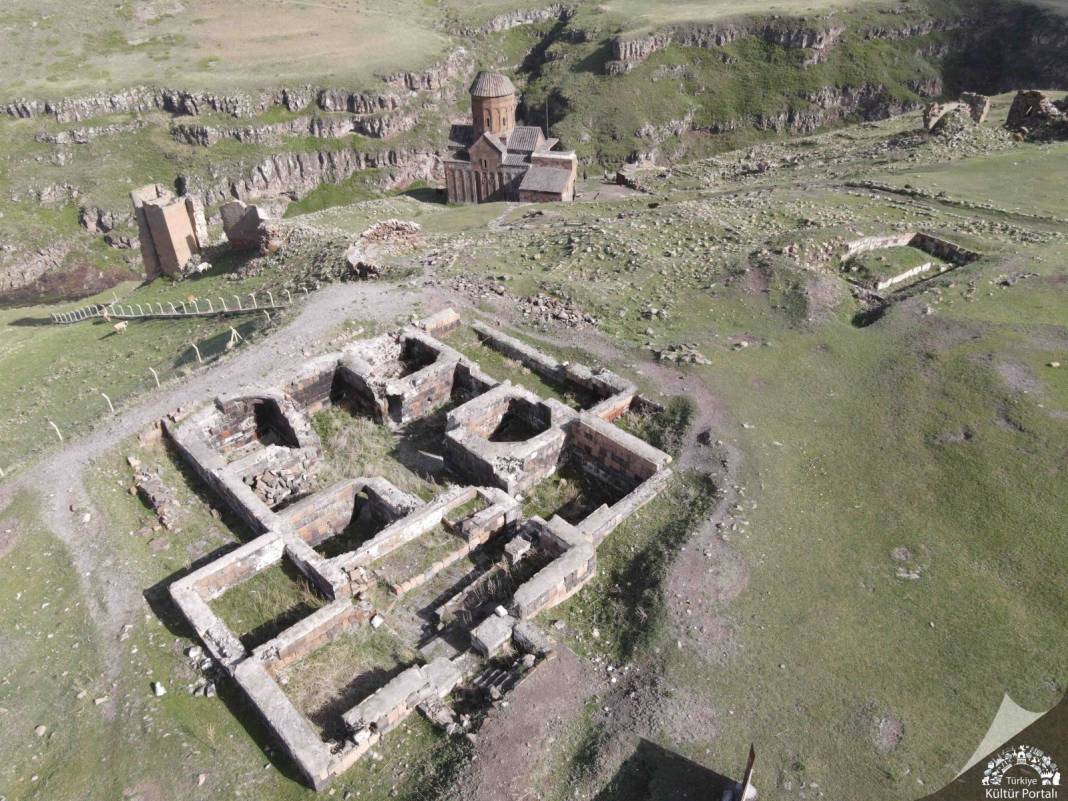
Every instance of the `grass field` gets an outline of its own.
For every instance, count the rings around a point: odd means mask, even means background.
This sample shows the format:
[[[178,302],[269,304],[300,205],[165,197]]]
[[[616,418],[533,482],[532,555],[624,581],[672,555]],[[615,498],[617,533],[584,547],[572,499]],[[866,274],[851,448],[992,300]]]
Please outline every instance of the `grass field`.
[[[375,74],[424,67],[444,53],[448,40],[433,28],[435,16],[425,4],[414,0],[391,3],[344,0],[334,3],[285,2],[266,5],[248,0],[218,4],[196,0],[182,2],[126,0],[118,5],[94,0],[81,6],[78,15],[68,14],[62,3],[15,0],[0,13],[0,29],[10,45],[0,59],[0,96],[35,95],[53,96],[146,84],[229,90],[314,82],[352,86],[372,83]],[[100,24],[84,25],[86,19],[96,19]]]
[[[775,800],[817,796],[898,801],[923,795],[955,776],[986,730],[1004,692],[1036,712],[1049,708],[1068,687],[1064,541],[1068,526],[1068,366],[1068,304],[1068,208],[1065,148],[970,138],[954,150],[940,140],[909,140],[916,115],[681,164],[651,179],[651,194],[528,211],[501,204],[457,208],[409,195],[334,206],[359,195],[324,189],[302,219],[354,233],[387,216],[423,223],[426,250],[449,256],[425,276],[442,285],[458,278],[504,286],[505,295],[473,298],[488,320],[522,320],[512,301],[544,291],[596,316],[597,326],[557,332],[562,358],[611,366],[666,401],[680,376],[703,384],[719,438],[741,453],[737,497],[709,555],[688,547],[687,538],[713,506],[715,487],[682,469],[668,493],[623,525],[601,546],[598,579],[549,616],[566,624],[558,635],[599,675],[607,665],[658,678],[660,692],[631,728],[710,768],[733,771],[752,741],[759,755],[761,796]],[[34,498],[22,494],[0,517],[0,729],[0,782],[7,801],[147,799],[311,799],[232,687],[221,681],[217,699],[188,693],[199,677],[184,652],[193,642],[161,590],[190,564],[249,537],[228,515],[214,517],[198,483],[161,449],[130,441],[101,456],[86,477],[101,525],[83,538],[113,583],[101,589],[42,522]],[[0,466],[23,463],[47,440],[51,419],[72,439],[105,412],[104,391],[117,403],[153,389],[147,367],[177,379],[192,366],[189,341],[222,343],[226,325],[137,324],[121,337],[98,325],[38,327],[44,308],[2,311],[0,363],[8,391]],[[860,307],[841,283],[834,259],[812,257],[829,241],[920,228],[943,233],[986,254],[983,259],[909,289],[868,326],[854,324]],[[335,797],[376,801],[439,798],[478,746],[439,736],[416,714],[335,784]],[[336,409],[315,416],[327,463],[322,481],[377,473],[426,498],[438,488],[409,471],[393,433]],[[544,799],[597,797],[622,759],[605,729],[608,701],[597,697],[545,754]],[[161,473],[183,502],[180,531],[151,531],[152,515],[129,491],[131,453]],[[449,341],[493,373],[550,396],[560,392],[460,332]],[[222,268],[199,281],[120,289],[143,302],[231,292]],[[316,681],[344,683],[328,658],[293,672],[291,690],[310,711],[322,708]],[[337,647],[353,665],[388,670],[393,643],[346,640]],[[299,592],[263,608],[236,600],[235,627],[255,629],[301,600]],[[625,420],[631,430],[673,429],[661,444],[673,451],[691,413],[672,405],[663,420]],[[95,633],[101,597],[125,588],[136,610]],[[679,344],[697,350],[709,364],[649,364],[652,350]],[[702,580],[689,600],[668,583],[676,566],[698,565]],[[547,511],[576,497],[575,488],[556,484],[530,502]],[[920,196],[844,185],[858,178],[924,191]],[[436,417],[408,441],[417,451],[435,435]],[[470,14],[491,17],[499,4],[483,3]],[[366,324],[356,309],[349,331]],[[153,680],[169,690],[156,699]]]
[[[222,260],[214,272],[180,283],[162,280],[141,287],[128,283],[80,302],[53,307],[30,307],[0,309],[0,365],[12,398],[0,423],[0,468],[9,471],[28,456],[54,444],[57,438],[48,421],[54,422],[67,439],[81,433],[110,413],[104,393],[119,411],[126,400],[152,391],[156,386],[151,367],[163,383],[186,375],[200,366],[193,343],[200,349],[200,358],[207,364],[225,355],[231,326],[250,339],[271,326],[262,315],[231,318],[132,321],[126,333],[118,334],[103,320],[89,320],[66,326],[48,324],[50,312],[65,311],[95,303],[106,303],[116,296],[131,304],[178,303],[192,297],[218,299],[261,289],[273,277],[266,275],[237,283],[225,280],[229,259]]]

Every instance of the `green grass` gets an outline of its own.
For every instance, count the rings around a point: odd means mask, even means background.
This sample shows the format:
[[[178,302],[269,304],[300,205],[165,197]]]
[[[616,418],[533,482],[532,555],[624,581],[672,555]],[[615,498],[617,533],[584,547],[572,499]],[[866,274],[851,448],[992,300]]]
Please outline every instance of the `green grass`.
[[[436,563],[465,547],[465,541],[442,526],[437,527],[395,550],[373,564],[373,573],[389,585],[399,585],[411,579],[419,577]]]
[[[4,9],[5,19],[18,20],[10,39],[11,48],[0,59],[0,84],[4,96],[49,95],[126,87],[140,84],[202,86],[219,91],[333,81],[330,85],[370,84],[375,74],[424,67],[445,51],[448,39],[434,28],[437,16],[417,0],[405,0],[399,5],[374,4],[358,8],[348,1],[337,7],[299,5],[267,9],[246,0],[230,4],[225,10],[203,0],[194,0],[176,14],[162,8],[159,16],[132,13],[120,28],[86,27],[60,3],[50,0],[38,4],[17,0]],[[113,5],[93,0],[82,10],[95,19],[112,19]],[[316,41],[316,48],[306,47],[309,40]]]
[[[378,689],[404,667],[416,660],[417,654],[405,646],[385,627],[374,629],[368,625],[360,625],[347,631],[332,642],[318,649],[281,672],[278,676],[288,696],[301,713],[329,733],[337,730],[341,715]]]
[[[0,653],[0,705],[5,735],[0,741],[0,782],[10,800],[68,797],[94,792],[93,798],[103,798],[103,788],[112,783],[105,777],[96,791],[81,782],[104,760],[115,756],[119,738],[117,728],[104,719],[91,700],[113,692],[104,682],[102,658],[92,635],[92,625],[82,599],[77,571],[63,546],[42,526],[30,497],[24,494],[0,513],[0,570],[5,578],[0,584],[1,635],[6,645]],[[42,737],[35,736],[34,729],[40,725],[48,729]]]
[[[879,281],[896,276],[914,268],[927,264],[937,267],[940,262],[919,249],[907,246],[886,248],[859,254],[850,259],[843,268],[846,272],[852,273],[862,281]]]
[[[1068,203],[1063,188],[1068,172],[1067,162],[1068,143],[1055,143],[1046,145],[1029,144],[1009,151],[896,174],[887,182],[903,187],[907,184],[933,193],[944,192],[953,199],[988,204],[1006,211],[1068,219]]]
[[[271,639],[290,626],[322,607],[325,603],[299,571],[287,561],[283,561],[259,572],[212,601],[210,606],[247,648],[251,649]]]
[[[0,370],[12,395],[0,424],[0,467],[7,472],[59,441],[48,422],[53,421],[67,441],[87,430],[110,413],[102,393],[107,394],[118,410],[157,389],[149,367],[155,370],[161,382],[183,378],[201,367],[190,343],[196,343],[206,364],[225,356],[231,325],[250,341],[273,326],[264,317],[247,315],[230,319],[156,320],[131,322],[127,331],[119,335],[104,321],[85,321],[70,325],[48,325],[49,313],[110,301],[116,294],[126,303],[177,303],[190,296],[215,299],[262,288],[271,277],[265,274],[241,283],[226,280],[227,263],[223,261],[216,270],[197,279],[176,283],[163,279],[141,287],[123,286],[63,307],[0,308]]]
[[[664,584],[673,561],[686,540],[711,512],[716,490],[706,477],[686,474],[675,479],[665,493],[619,526],[598,549],[598,574],[580,593],[547,613],[548,618],[564,619],[569,631],[569,644],[579,652],[604,654],[613,664],[631,662],[669,636]]]
[[[298,201],[292,203],[286,208],[285,217],[289,218],[339,206],[348,206],[357,202],[374,198],[378,193],[372,183],[382,175],[379,170],[370,170],[359,173],[339,184],[323,184],[310,192]]]
[[[386,426],[377,424],[368,418],[354,415],[342,408],[332,408],[315,413],[312,423],[324,446],[325,465],[319,475],[321,484],[325,486],[336,481],[361,476],[378,476],[386,479],[402,490],[427,499],[440,489],[431,481],[412,472],[400,461],[402,441]]]
[[[469,326],[461,326],[446,334],[443,340],[449,345],[478,364],[485,373],[500,382],[510,381],[513,385],[522,387],[545,399],[554,399],[576,408],[579,408],[579,400],[571,389],[555,382],[551,383],[519,362],[508,358],[496,350],[483,343],[474,331]]]

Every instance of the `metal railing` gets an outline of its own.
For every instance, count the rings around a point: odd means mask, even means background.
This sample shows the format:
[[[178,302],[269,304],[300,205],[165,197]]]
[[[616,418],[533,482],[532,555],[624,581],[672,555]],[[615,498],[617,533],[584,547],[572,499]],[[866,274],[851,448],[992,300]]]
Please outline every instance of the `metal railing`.
[[[124,303],[116,300],[107,305],[95,304],[68,312],[50,314],[52,324],[70,324],[89,319],[100,318],[119,321],[128,320],[189,318],[257,313],[287,308],[293,304],[293,296],[289,290],[283,290],[286,300],[276,299],[271,291],[230,296],[232,302],[228,303],[225,297],[196,299],[174,303]],[[307,296],[308,291],[305,287],[302,292]]]

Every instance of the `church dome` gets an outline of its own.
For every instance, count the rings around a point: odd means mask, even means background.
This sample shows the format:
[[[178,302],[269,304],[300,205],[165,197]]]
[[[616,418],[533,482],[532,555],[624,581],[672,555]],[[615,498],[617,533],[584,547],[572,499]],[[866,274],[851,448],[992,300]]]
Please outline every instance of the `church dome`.
[[[491,98],[502,97],[515,94],[515,88],[507,76],[497,72],[482,70],[476,75],[470,87],[469,92],[472,97]]]

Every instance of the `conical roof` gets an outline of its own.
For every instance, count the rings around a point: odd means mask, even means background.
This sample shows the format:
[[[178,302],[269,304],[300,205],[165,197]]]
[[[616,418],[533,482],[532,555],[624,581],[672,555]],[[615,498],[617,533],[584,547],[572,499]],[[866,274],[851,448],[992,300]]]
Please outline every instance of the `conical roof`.
[[[515,88],[507,76],[494,71],[482,70],[475,77],[468,92],[475,97],[488,98],[500,97],[515,94]]]

